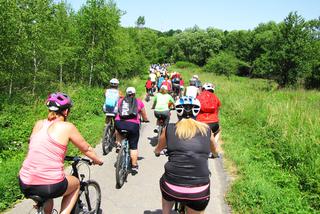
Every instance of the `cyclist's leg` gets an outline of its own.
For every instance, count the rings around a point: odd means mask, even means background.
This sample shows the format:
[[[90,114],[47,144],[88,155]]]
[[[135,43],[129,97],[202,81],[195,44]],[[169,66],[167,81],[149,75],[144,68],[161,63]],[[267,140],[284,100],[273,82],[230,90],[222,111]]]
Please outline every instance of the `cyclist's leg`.
[[[174,201],[169,201],[165,200],[162,196],[162,213],[165,214],[170,214],[173,206],[174,205]]]
[[[128,138],[130,151],[131,162],[133,167],[137,166],[138,165],[137,160],[138,162],[138,143],[140,134],[139,131],[139,124],[133,123],[128,123],[127,127],[129,132]]]
[[[51,214],[52,213],[54,202],[53,204],[53,199],[50,199],[46,201],[44,209],[45,214]]]
[[[60,213],[63,214],[70,213],[74,206],[77,200],[80,188],[80,183],[77,177],[71,175],[67,175],[66,178],[68,182],[68,186],[66,191],[63,195],[63,200],[62,198]]]

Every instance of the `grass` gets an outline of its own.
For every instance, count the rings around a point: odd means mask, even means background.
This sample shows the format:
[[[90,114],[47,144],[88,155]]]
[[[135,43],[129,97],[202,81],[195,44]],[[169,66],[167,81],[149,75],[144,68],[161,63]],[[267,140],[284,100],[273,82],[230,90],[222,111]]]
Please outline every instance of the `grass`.
[[[277,90],[275,84],[266,80],[235,77],[228,78],[204,72],[200,69],[179,69],[174,67],[170,69],[183,73],[185,83],[194,74],[198,74],[202,82],[212,82],[216,84],[216,92],[222,103],[220,118],[222,129],[223,146],[226,158],[233,167],[232,172],[236,173],[236,179],[232,184],[227,199],[235,213],[320,213],[320,207],[320,97],[320,93],[316,91],[294,90]]]

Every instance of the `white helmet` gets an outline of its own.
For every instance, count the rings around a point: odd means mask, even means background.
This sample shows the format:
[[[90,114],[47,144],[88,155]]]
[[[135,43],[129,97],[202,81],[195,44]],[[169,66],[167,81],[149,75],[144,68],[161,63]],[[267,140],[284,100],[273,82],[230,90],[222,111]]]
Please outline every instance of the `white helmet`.
[[[195,117],[199,114],[201,105],[199,100],[190,96],[184,96],[182,97],[176,101],[175,106],[177,113],[178,117],[185,118]]]
[[[136,89],[133,87],[128,87],[126,90],[126,94],[129,95],[135,94],[136,93]]]
[[[159,88],[165,90],[167,91],[168,89],[167,85],[163,85]]]
[[[203,90],[214,92],[215,90],[215,86],[211,83],[204,83],[204,85],[202,87]]]
[[[193,75],[193,78],[197,80],[199,79],[198,75]]]
[[[119,83],[118,79],[114,78],[110,80],[110,85],[114,86],[118,86],[119,84]]]

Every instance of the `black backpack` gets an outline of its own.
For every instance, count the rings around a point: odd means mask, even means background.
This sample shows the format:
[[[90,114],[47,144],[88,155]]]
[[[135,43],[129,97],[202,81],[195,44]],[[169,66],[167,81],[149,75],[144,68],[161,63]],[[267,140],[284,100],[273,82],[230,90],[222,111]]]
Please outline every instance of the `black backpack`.
[[[138,113],[137,102],[136,98],[132,97],[130,97],[126,96],[121,102],[118,110],[120,118],[125,120],[128,119],[133,119],[137,117]]]

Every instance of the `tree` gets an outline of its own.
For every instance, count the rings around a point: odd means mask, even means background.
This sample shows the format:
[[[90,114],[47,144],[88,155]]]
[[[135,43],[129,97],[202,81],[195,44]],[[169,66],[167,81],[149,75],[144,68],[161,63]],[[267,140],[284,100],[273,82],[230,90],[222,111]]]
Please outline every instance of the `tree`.
[[[228,77],[229,77],[233,74],[236,74],[239,63],[239,61],[233,54],[225,52],[220,52],[217,56],[211,57],[208,61],[208,62],[204,68],[205,71],[209,72],[213,72],[220,75],[224,75]]]
[[[297,12],[291,12],[280,25],[280,34],[277,36],[271,60],[275,66],[273,71],[273,75],[280,87],[284,87],[290,85],[295,85],[298,81],[298,79],[304,76],[310,69],[310,68],[307,62],[309,57],[310,49],[310,34],[307,27],[306,23],[302,17],[297,14]]]
[[[137,20],[136,19],[136,24],[137,28],[143,28],[145,24],[145,17],[143,16],[139,16]]]

